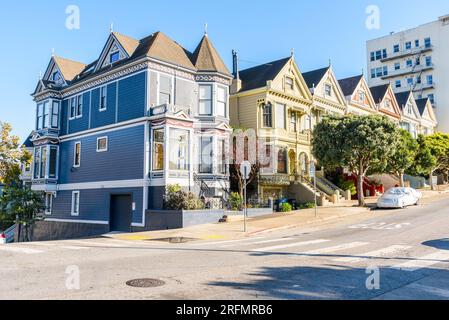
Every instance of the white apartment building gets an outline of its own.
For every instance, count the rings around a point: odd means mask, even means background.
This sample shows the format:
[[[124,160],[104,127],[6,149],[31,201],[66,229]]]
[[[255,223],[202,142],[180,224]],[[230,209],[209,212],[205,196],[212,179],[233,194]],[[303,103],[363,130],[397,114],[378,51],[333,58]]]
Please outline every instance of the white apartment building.
[[[449,14],[435,21],[407,30],[391,34],[380,38],[367,41],[368,81],[370,87],[390,83],[396,93],[412,90],[416,99],[429,98],[434,107],[438,122],[438,131],[449,133]]]

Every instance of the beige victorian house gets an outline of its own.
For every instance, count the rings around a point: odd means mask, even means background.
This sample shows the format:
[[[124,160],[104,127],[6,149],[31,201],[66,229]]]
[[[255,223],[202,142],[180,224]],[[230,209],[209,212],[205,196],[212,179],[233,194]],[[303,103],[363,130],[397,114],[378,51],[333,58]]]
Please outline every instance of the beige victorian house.
[[[234,83],[231,89],[230,106],[231,127],[237,128],[254,129],[258,139],[272,148],[266,148],[268,153],[274,152],[275,154],[266,154],[273,159],[274,165],[261,168],[258,181],[258,196],[263,199],[287,197],[291,195],[290,188],[292,183],[301,175],[306,175],[308,171],[308,166],[311,153],[310,138],[312,95],[295,61],[294,56],[260,65],[246,70],[238,71],[236,54],[234,54]]]
[[[425,135],[431,135],[435,133],[436,128],[438,124],[434,110],[431,102],[429,98],[419,99],[415,100],[417,106],[421,116],[421,119],[419,129],[419,133]]]
[[[346,98],[347,104],[347,109],[346,113],[354,115],[366,115],[373,114],[377,113],[376,103],[375,103],[370,90],[366,81],[363,75],[362,75],[352,77],[340,80],[339,81],[340,86]]]
[[[397,101],[393,90],[391,84],[386,84],[377,86],[370,88],[372,96],[376,104],[379,114],[383,115],[395,123],[399,125],[401,118],[401,111]]]

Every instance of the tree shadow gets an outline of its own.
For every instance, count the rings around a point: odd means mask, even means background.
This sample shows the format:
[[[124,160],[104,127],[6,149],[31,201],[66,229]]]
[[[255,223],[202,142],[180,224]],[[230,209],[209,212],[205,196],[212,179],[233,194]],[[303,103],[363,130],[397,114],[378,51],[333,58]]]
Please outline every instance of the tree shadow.
[[[368,278],[373,274],[371,269],[360,267],[345,267],[333,265],[326,265],[318,267],[303,266],[285,267],[265,267],[256,272],[239,275],[248,280],[240,282],[230,282],[220,281],[210,282],[209,285],[228,288],[239,291],[246,297],[252,297],[258,299],[319,300],[364,300],[373,299],[421,279],[427,275],[431,275],[437,272],[448,272],[447,278],[449,283],[449,271],[440,269],[425,268],[414,272],[407,272],[387,267],[379,268],[380,289],[368,289],[367,284]],[[447,295],[436,292],[419,292],[408,288],[405,293],[401,292],[402,296],[394,299],[410,300],[419,299],[444,299],[448,299]]]

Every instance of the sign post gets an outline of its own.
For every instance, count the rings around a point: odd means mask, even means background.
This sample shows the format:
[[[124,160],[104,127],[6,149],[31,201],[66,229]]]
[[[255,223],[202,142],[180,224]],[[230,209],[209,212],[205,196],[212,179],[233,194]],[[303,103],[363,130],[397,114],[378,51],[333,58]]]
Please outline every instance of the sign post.
[[[248,161],[244,161],[241,165],[240,169],[244,183],[244,231],[246,234],[247,230],[247,181],[249,180],[252,166],[250,162]]]
[[[316,169],[314,161],[311,161],[310,166],[310,177],[313,178],[314,186],[314,192],[315,210],[315,217],[316,219],[318,215],[317,208],[317,195],[316,178]]]

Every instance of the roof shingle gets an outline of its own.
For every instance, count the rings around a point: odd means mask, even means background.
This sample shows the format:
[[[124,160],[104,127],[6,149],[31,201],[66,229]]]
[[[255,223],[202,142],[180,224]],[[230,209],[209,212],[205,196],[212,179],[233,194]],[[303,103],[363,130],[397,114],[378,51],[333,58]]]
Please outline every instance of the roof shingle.
[[[273,80],[279,73],[282,69],[289,61],[292,58],[290,57],[271,62],[254,67],[244,70],[239,72],[240,79],[242,80],[242,89],[239,91],[246,91],[250,90],[264,87],[267,85],[267,81]]]
[[[207,35],[205,35],[200,42],[198,46],[191,57],[192,62],[199,71],[210,72],[218,72],[230,76],[230,73],[228,69],[218,53],[209,39]]]
[[[389,84],[383,84],[385,85],[381,85],[373,87],[370,88],[371,93],[376,104],[381,102],[385,96],[388,90],[389,86]]]
[[[339,80],[339,83],[343,93],[345,96],[349,96],[353,94],[358,85],[363,77],[363,75],[359,75],[357,76],[351,77]]]
[[[318,85],[321,81],[329,69],[329,67],[319,69],[310,71],[302,74],[303,77],[309,89],[313,87]]]

